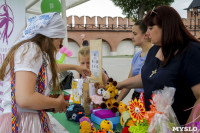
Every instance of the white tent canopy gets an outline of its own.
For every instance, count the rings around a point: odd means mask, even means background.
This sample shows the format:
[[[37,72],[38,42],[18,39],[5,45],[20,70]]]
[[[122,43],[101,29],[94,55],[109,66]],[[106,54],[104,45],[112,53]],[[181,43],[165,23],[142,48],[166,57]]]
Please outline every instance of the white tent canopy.
[[[43,0],[25,0],[26,4],[26,13],[31,14],[37,15],[41,14],[41,8],[40,10],[41,1]],[[64,7],[66,8],[62,10],[66,10],[81,4],[88,1],[89,0],[60,0],[60,1],[62,5],[62,9]],[[65,4],[64,6],[63,4],[64,2]]]
[[[33,16],[41,14],[41,7],[40,9],[41,1],[43,0],[25,0],[26,4],[26,17],[28,17],[28,18]],[[65,21],[67,21],[66,18],[66,10],[81,4],[90,0],[60,0],[62,7],[62,16]],[[69,45],[68,44],[68,41],[67,40],[68,36],[67,33],[64,39],[63,44],[65,46]]]

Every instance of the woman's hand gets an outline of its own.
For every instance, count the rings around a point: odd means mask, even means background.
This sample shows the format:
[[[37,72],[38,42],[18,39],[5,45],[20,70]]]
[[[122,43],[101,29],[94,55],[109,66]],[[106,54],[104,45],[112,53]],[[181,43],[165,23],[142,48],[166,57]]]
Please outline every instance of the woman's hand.
[[[121,82],[117,82],[117,84],[116,88],[119,90],[123,89],[122,88],[121,85],[122,83]]]
[[[67,107],[68,109],[69,103],[70,102],[65,101],[64,97],[64,93],[62,92],[57,99],[59,104],[58,103],[57,109],[56,107],[54,113],[60,112],[58,113],[66,112]]]
[[[91,71],[89,69],[81,67],[82,66],[77,66],[76,69],[76,71],[82,75],[84,79],[85,78],[87,77],[85,76],[91,76]]]
[[[139,74],[133,77],[131,77],[123,81],[117,83],[117,89],[120,90],[124,88],[130,89],[135,88],[143,88],[142,79],[141,78],[141,74]]]

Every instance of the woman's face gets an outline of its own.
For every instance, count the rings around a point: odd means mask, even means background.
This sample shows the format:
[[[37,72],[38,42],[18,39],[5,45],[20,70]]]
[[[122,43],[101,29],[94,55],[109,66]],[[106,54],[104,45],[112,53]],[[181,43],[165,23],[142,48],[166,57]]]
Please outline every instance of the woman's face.
[[[89,70],[90,66],[90,56],[89,55],[87,56],[78,55],[80,56],[79,60],[80,64],[81,67],[88,68]]]
[[[156,25],[152,26],[148,26],[148,31],[147,31],[149,34],[149,36],[151,40],[152,44],[154,44],[158,46],[161,46],[162,34],[162,29]]]
[[[60,45],[62,45],[63,39],[59,38],[53,38],[53,45],[57,48],[55,49],[60,49]]]
[[[134,25],[136,26],[133,26],[132,31],[133,35],[132,39],[135,46],[141,46],[142,44],[143,42],[144,44],[145,38],[145,34],[143,34],[138,25]]]

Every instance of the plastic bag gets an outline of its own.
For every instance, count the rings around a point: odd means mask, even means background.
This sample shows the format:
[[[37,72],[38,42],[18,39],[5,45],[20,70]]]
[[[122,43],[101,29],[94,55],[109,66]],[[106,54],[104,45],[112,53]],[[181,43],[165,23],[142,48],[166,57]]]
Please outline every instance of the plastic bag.
[[[153,118],[150,124],[148,129],[148,133],[175,133],[172,130],[173,127],[180,127],[180,125],[174,112],[171,106],[173,102],[173,98],[175,93],[175,88],[171,87],[164,87],[164,89],[162,90],[157,90],[153,92],[153,95],[152,100],[155,106],[157,111],[161,112],[163,114],[160,114],[156,113]]]
[[[59,80],[60,84],[61,90],[70,89],[72,88],[72,81],[74,78],[73,73],[70,71],[65,71],[61,73],[60,74],[59,78],[60,82]]]

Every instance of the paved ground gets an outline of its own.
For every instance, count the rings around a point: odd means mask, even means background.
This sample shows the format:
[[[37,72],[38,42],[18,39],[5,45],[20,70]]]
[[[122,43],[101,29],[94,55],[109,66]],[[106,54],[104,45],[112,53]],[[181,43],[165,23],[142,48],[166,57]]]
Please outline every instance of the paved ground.
[[[132,58],[106,58],[108,57],[104,58],[103,59],[102,65],[104,69],[108,72],[108,75],[117,81],[121,81],[128,77],[129,72],[130,70]],[[69,58],[67,59],[67,63],[72,64],[78,64],[77,58],[73,57],[74,58]],[[76,73],[75,74],[76,76]]]
[[[107,71],[108,75],[118,82],[123,80],[127,78],[130,70],[132,58],[109,58],[105,57],[107,58],[103,58],[103,63],[102,61],[103,68]],[[59,122],[57,122],[57,120],[50,116],[51,122],[56,132],[57,133],[67,133],[67,132],[62,125],[59,124]],[[78,64],[77,58],[73,57],[74,58],[68,58],[67,61],[68,64]],[[128,100],[129,101],[134,90],[131,90],[129,94],[127,96],[123,101],[125,104],[128,104]],[[73,71],[76,79],[77,76],[77,72]],[[67,92],[71,93],[71,90],[67,90]]]

